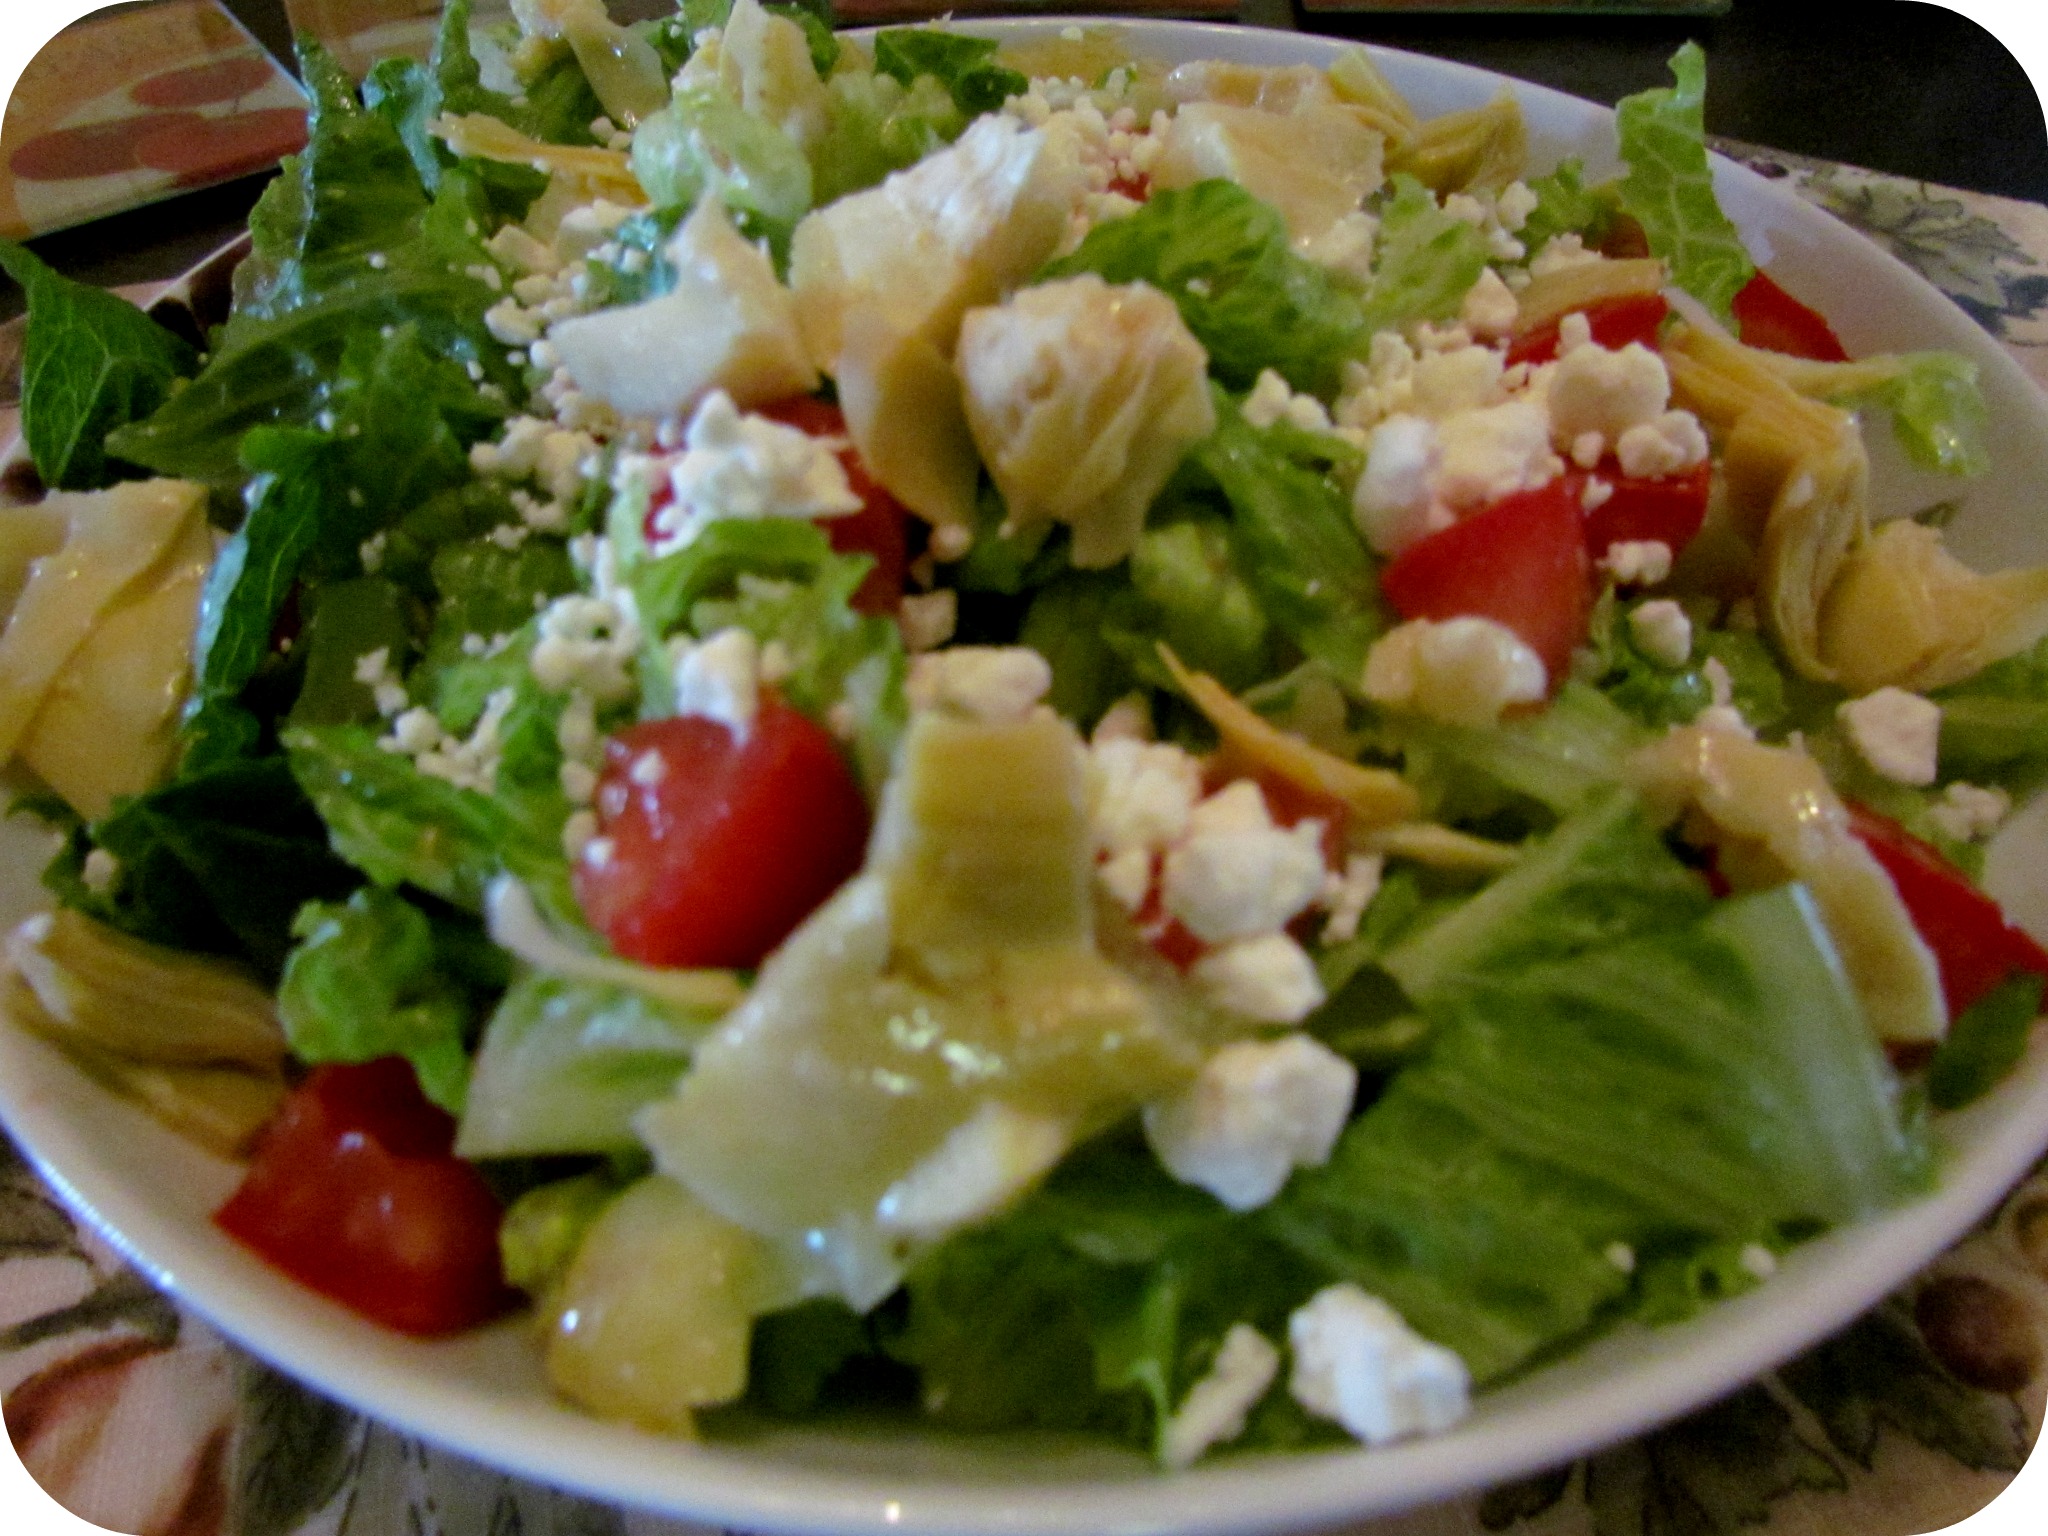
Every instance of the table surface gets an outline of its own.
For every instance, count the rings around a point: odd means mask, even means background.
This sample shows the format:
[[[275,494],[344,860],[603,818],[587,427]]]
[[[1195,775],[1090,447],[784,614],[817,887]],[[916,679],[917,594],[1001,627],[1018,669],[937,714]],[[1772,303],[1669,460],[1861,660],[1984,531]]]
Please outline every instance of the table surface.
[[[1783,0],[1739,0],[1724,17],[1464,15],[1304,15],[1287,0],[1250,0],[1249,13],[1311,30],[1447,56],[1607,102],[1666,80],[1665,61],[1687,37],[1698,38],[1713,56],[1708,126],[1716,135],[1956,187],[2048,202],[2048,137],[2040,101],[2011,53],[1975,23],[1937,6],[1891,0],[1860,13],[1857,26],[1843,27],[1832,8],[1788,4]],[[256,176],[44,238],[33,247],[61,271],[105,286],[168,277],[239,231],[264,179]],[[227,0],[256,35],[282,57],[289,57],[289,31],[280,0]],[[19,312],[20,292],[8,283],[0,294],[0,319]]]

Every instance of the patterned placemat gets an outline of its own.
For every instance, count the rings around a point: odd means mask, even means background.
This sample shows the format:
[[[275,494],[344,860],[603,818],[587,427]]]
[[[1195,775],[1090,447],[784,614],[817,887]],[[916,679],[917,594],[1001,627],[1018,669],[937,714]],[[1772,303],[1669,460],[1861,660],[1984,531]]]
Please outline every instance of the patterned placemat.
[[[103,1527],[140,1536],[715,1536],[704,1528],[614,1509],[493,1472],[355,1416],[245,1356],[141,1280],[67,1213],[0,1141],[0,1396],[10,1437],[37,1482],[65,1507]],[[1978,1512],[2005,1487],[2036,1441],[2048,1392],[2048,1165],[2042,1166],[1983,1225],[1886,1305],[1776,1374],[1669,1428],[1544,1476],[1358,1528],[1351,1536],[1729,1536],[1746,1527],[1774,1536],[1920,1536]],[[1739,145],[1721,146],[1884,244],[1957,300],[2048,385],[2048,208],[1940,188]]]

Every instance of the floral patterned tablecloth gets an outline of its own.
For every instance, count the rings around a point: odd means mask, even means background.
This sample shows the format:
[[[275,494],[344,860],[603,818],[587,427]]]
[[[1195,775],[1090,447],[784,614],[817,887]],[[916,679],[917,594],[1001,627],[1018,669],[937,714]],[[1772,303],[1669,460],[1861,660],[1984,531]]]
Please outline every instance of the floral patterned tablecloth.
[[[702,1528],[601,1505],[496,1473],[355,1416],[246,1356],[150,1287],[62,1209],[5,1142],[0,1140],[0,1390],[8,1433],[32,1475],[63,1506],[105,1528],[138,1536],[715,1536]],[[1975,1514],[2003,1490],[2036,1441],[2048,1388],[2048,1163],[1976,1232],[1883,1307],[1774,1375],[1675,1425],[1566,1469],[1360,1528],[1356,1536],[1718,1536],[1761,1525],[1769,1536],[1919,1536]],[[1950,295],[2011,349],[2034,378],[2048,386],[2048,210],[1727,143],[1721,147],[1877,239]]]

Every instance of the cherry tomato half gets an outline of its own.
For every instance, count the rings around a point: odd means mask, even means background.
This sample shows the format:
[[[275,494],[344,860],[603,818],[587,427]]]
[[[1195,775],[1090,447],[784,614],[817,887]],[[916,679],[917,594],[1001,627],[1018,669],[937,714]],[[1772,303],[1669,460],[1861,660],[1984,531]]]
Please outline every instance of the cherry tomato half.
[[[876,562],[851,601],[856,611],[874,616],[894,613],[904,593],[908,561],[906,511],[894,497],[869,477],[855,450],[849,445],[838,453],[853,492],[863,499],[861,511],[820,522],[835,551],[844,554],[866,554]],[[840,407],[813,397],[794,397],[760,408],[759,413],[816,437],[845,438],[847,429]]]
[[[1610,350],[1619,350],[1633,342],[1655,349],[1663,323],[1671,311],[1668,303],[1660,294],[1623,295],[1590,305],[1584,311],[1595,344]],[[1508,366],[1526,362],[1536,366],[1556,360],[1560,344],[1562,320],[1551,322],[1515,339],[1506,356]]]
[[[767,695],[743,740],[723,723],[698,716],[641,723],[609,741],[597,795],[600,835],[575,864],[575,889],[586,916],[621,956],[655,966],[754,968],[860,866],[869,829],[869,806],[834,740],[826,731],[773,695]]]
[[[1820,362],[1847,362],[1851,358],[1824,316],[1797,300],[1760,270],[1735,297],[1731,306],[1741,341],[1747,345]]]
[[[1491,618],[1518,634],[1544,662],[1554,689],[1566,674],[1573,649],[1586,637],[1594,596],[1582,505],[1583,477],[1563,474],[1537,490],[1517,493],[1406,548],[1382,570],[1382,590],[1402,618],[1442,620],[1465,615]]]
[[[1585,530],[1588,553],[1597,563],[1616,542],[1663,542],[1676,557],[1697,535],[1704,522],[1711,493],[1711,463],[1703,463],[1694,470],[1658,479],[1630,477],[1602,469],[1596,477],[1613,488],[1611,497],[1586,515]]]
[[[473,1165],[452,1155],[455,1120],[423,1097],[410,1064],[394,1056],[366,1064],[319,1066],[291,1093],[261,1137],[243,1183],[213,1217],[218,1226],[293,1278],[377,1323],[414,1335],[444,1334],[479,1324],[507,1309],[516,1298],[503,1280],[497,1243],[501,1207]]]

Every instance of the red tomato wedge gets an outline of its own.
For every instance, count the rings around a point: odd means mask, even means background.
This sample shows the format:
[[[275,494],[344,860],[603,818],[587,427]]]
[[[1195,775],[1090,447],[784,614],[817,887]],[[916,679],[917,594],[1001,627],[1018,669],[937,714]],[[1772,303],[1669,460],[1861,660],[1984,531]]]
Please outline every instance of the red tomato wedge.
[[[1703,463],[1694,470],[1659,479],[1636,478],[1602,472],[1594,476],[1614,489],[1611,497],[1586,515],[1585,534],[1589,555],[1598,562],[1614,544],[1622,542],[1662,542],[1677,556],[1694,539],[1704,522],[1711,491],[1711,464]]]
[[[1670,313],[1669,303],[1659,294],[1636,294],[1601,301],[1584,310],[1595,343],[1608,350],[1620,350],[1634,341],[1655,349],[1663,322]],[[1514,340],[1505,359],[1509,366],[1526,362],[1536,366],[1557,359],[1562,323],[1559,319]]]
[[[1731,308],[1743,344],[1819,362],[1848,362],[1850,357],[1825,317],[1794,298],[1760,270],[1734,298]]]
[[[452,1155],[455,1120],[423,1097],[410,1065],[395,1056],[366,1064],[319,1066],[287,1099],[261,1137],[243,1183],[213,1217],[222,1229],[293,1278],[377,1323],[415,1336],[444,1334],[477,1325],[507,1309],[516,1300],[502,1278],[497,1237],[502,1209],[474,1166]]]
[[[862,614],[883,615],[894,613],[904,593],[908,561],[906,511],[894,497],[869,477],[855,450],[849,445],[838,453],[853,492],[864,501],[860,512],[821,521],[835,552],[868,555],[876,562],[852,600],[852,606]],[[816,437],[845,438],[846,424],[839,406],[813,397],[794,397],[759,408],[759,413]]]
[[[1581,501],[1583,477],[1563,474],[1539,489],[1515,494],[1446,529],[1425,537],[1396,556],[1381,572],[1382,591],[1402,618],[1439,620],[1468,615],[1494,619],[1519,635],[1542,658],[1554,689],[1567,673],[1572,651],[1586,636],[1595,593]]]
[[[1951,1019],[1957,1017],[2016,972],[2030,972],[2048,979],[2048,951],[2007,919],[1995,900],[1979,889],[1933,846],[1905,831],[1899,824],[1862,806],[1850,804],[1851,828],[1890,876],[1913,923],[1936,958]]]
[[[743,741],[721,722],[696,716],[645,722],[609,740],[597,797],[600,835],[574,867],[575,890],[586,916],[624,958],[661,966],[747,969],[756,966],[861,865],[869,827],[868,803],[831,735],[774,695],[766,695]]]

